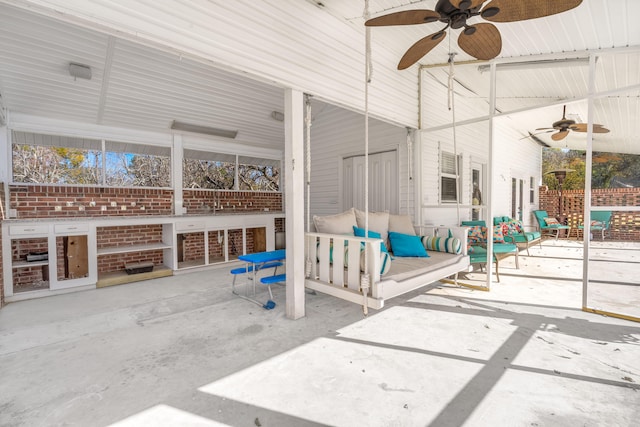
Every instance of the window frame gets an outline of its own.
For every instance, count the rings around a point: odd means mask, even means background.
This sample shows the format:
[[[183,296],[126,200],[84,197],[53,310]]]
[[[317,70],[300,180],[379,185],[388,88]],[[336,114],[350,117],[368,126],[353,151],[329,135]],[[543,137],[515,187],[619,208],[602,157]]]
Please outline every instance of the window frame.
[[[441,149],[439,152],[438,167],[438,181],[439,185],[438,194],[440,204],[454,204],[459,203],[462,192],[462,181],[460,177],[460,172],[462,168],[463,157],[462,154],[455,155],[455,153],[447,151]],[[445,199],[444,188],[445,187],[444,182],[445,178],[447,180],[454,180],[455,195],[452,199],[447,193],[448,198]],[[444,170],[445,166],[445,160],[449,163],[453,163],[453,173]],[[457,161],[457,171],[456,168],[456,159]],[[445,157],[449,157],[449,159],[445,159]]]

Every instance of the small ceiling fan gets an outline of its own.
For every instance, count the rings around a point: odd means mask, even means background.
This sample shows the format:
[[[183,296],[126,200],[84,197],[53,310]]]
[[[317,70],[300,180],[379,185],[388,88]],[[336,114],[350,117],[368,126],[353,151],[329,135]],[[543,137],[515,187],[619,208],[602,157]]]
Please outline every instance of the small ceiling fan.
[[[558,131],[551,136],[551,139],[555,141],[559,141],[563,139],[568,135],[570,130],[578,132],[587,132],[587,123],[577,123],[573,120],[566,118],[566,104],[563,109],[563,115],[562,119],[553,123],[551,128],[539,128],[535,131],[545,131],[549,132],[554,131]],[[599,124],[593,124],[593,133],[608,133],[610,130]]]
[[[497,27],[490,23],[478,23],[470,24],[466,21],[478,16],[485,20],[495,22],[512,22],[543,17],[567,11],[576,7],[581,4],[582,0],[492,0],[484,7],[485,0],[438,0],[434,10],[423,9],[397,12],[370,19],[365,22],[365,26],[379,26],[412,25],[439,21],[447,25],[444,28],[423,38],[410,47],[403,56],[398,65],[399,70],[406,69],[418,61],[429,52],[445,38],[447,28],[457,29],[465,28],[459,35],[458,42],[460,48],[468,54],[478,59],[485,60],[493,59],[500,54],[502,46],[502,39]]]

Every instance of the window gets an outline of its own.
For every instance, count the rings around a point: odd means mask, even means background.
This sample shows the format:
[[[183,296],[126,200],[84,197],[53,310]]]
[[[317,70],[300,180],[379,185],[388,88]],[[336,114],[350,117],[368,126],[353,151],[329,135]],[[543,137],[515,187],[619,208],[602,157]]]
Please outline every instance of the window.
[[[457,178],[456,169],[456,158],[454,154],[448,152],[440,151],[440,199],[441,203],[457,203],[460,186],[460,182]],[[458,159],[458,172],[461,168],[461,157],[459,154]]]
[[[183,173],[183,187],[194,189],[214,189],[231,190],[235,188],[235,174],[236,156],[231,154],[227,154],[186,149],[184,150]]]
[[[171,187],[171,167],[170,148],[106,141],[105,146],[105,185],[110,186],[157,187]]]
[[[485,173],[486,165],[472,160],[471,163],[471,185],[470,189],[471,195],[471,205],[473,206],[471,210],[471,220],[480,220],[483,216],[483,210],[482,206],[484,206],[483,194],[485,194]]]
[[[218,153],[184,149],[183,176],[183,187],[189,188],[218,189],[252,191],[280,191],[280,160],[275,160],[251,157],[232,154]]]
[[[280,171],[280,162],[275,160],[271,160],[242,156],[238,156],[238,190],[266,191],[279,191]]]
[[[155,187],[170,187],[171,180],[170,147],[165,147],[108,141],[104,141],[104,151],[102,140],[31,133],[27,132],[12,131],[12,164],[13,182],[50,184]]]
[[[534,204],[535,202],[535,177],[530,177],[530,189],[529,187],[530,193],[530,204]]]

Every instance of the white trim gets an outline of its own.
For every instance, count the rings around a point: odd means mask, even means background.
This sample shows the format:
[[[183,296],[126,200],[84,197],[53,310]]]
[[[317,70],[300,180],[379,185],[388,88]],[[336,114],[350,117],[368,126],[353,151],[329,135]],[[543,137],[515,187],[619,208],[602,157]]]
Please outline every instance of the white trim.
[[[169,147],[172,145],[172,135],[169,133],[162,133],[129,129],[86,123],[55,119],[36,116],[20,113],[13,113],[9,122],[9,126],[12,130],[69,136],[74,137],[92,138],[99,140],[114,140],[120,142],[127,142],[152,145],[159,145]]]

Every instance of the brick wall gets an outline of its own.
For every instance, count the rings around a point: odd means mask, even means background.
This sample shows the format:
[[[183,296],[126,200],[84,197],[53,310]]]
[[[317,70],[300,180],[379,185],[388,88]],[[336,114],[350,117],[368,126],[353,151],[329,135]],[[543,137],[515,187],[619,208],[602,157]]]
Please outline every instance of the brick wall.
[[[640,212],[620,211],[614,211],[612,215],[610,233],[610,240],[631,241],[640,241]],[[640,206],[640,188],[616,188],[612,189],[592,189],[592,206]],[[583,223],[584,203],[584,190],[564,190],[562,197],[562,212],[567,218],[567,223],[573,227]],[[540,209],[546,210],[552,218],[560,216],[560,196],[558,190],[549,190],[546,186],[542,186],[539,191]]]
[[[29,287],[34,283],[38,283],[38,287],[48,287],[48,272],[46,266],[37,266],[35,267],[27,267],[13,270],[14,291],[19,292],[24,288]],[[11,245],[11,256],[13,261],[26,261],[26,258],[29,253],[48,252],[47,238],[35,238],[31,239],[25,238],[20,239],[12,240]]]
[[[282,198],[282,193],[268,192],[232,191],[210,190],[199,190],[185,189],[183,192],[183,207],[187,209],[187,214],[209,214],[214,212],[218,213],[233,212],[261,212],[267,209],[273,212],[278,212],[283,211]]]
[[[116,188],[27,184],[9,185],[10,207],[4,208],[5,216],[9,208],[16,210],[17,219],[50,218],[94,218],[120,216],[164,216],[173,214],[173,191],[169,189]],[[271,192],[200,190],[185,189],[183,193],[184,205],[188,214],[203,214],[245,212],[279,212],[283,211],[282,194]],[[97,248],[162,242],[162,226],[148,225],[146,226],[110,227],[97,228]],[[152,262],[157,266],[163,263],[163,250],[155,250],[98,256],[98,273],[123,271],[125,263]],[[35,281],[42,282],[42,269],[37,267],[16,270],[13,277],[17,289]],[[204,240],[202,236],[197,240],[185,242],[185,261],[204,258]],[[0,261],[2,256],[24,257],[28,252],[38,250],[47,251],[46,242],[41,249],[40,245],[20,238],[20,250],[12,248],[12,254],[0,254]],[[230,258],[236,258],[242,251],[242,230],[229,230]],[[223,257],[223,246],[217,242],[217,234],[210,233],[208,245],[210,260]],[[63,276],[64,264],[61,245],[57,244],[58,262],[56,269],[59,278]],[[4,303],[4,288],[2,284],[2,263],[0,262],[0,308]],[[247,233],[247,251],[253,250],[253,233]],[[284,220],[276,222],[276,231],[284,231]],[[0,184],[0,200],[4,201],[3,188]]]
[[[205,251],[204,232],[196,232],[192,233],[186,233],[182,234],[183,238],[183,262],[196,261],[201,261],[202,264],[204,264],[205,255]]]
[[[163,250],[154,250],[152,251],[130,252],[116,254],[98,256],[98,274],[120,271],[124,270],[126,263],[152,262],[156,266],[163,264]]]
[[[149,244],[162,242],[162,224],[155,225],[118,226],[106,227],[98,227],[96,231],[97,246],[98,250],[109,247],[125,247],[133,245]],[[155,266],[163,264],[163,254],[162,250],[154,250],[152,251],[130,252],[98,256],[98,273],[104,273],[124,270],[124,265],[128,263],[147,262],[153,262]]]
[[[173,191],[166,189],[117,188],[42,185],[21,185],[10,185],[11,208],[16,209],[18,219],[43,218],[92,217],[169,215],[173,213]]]
[[[11,208],[16,209],[18,219],[43,218],[127,216],[173,215],[173,191],[168,189],[116,188],[20,184],[10,186]],[[187,210],[187,214],[204,214],[234,212],[262,212],[266,209],[271,212],[281,212],[283,208],[281,193],[267,192],[200,190],[185,189],[183,195],[183,205]]]

